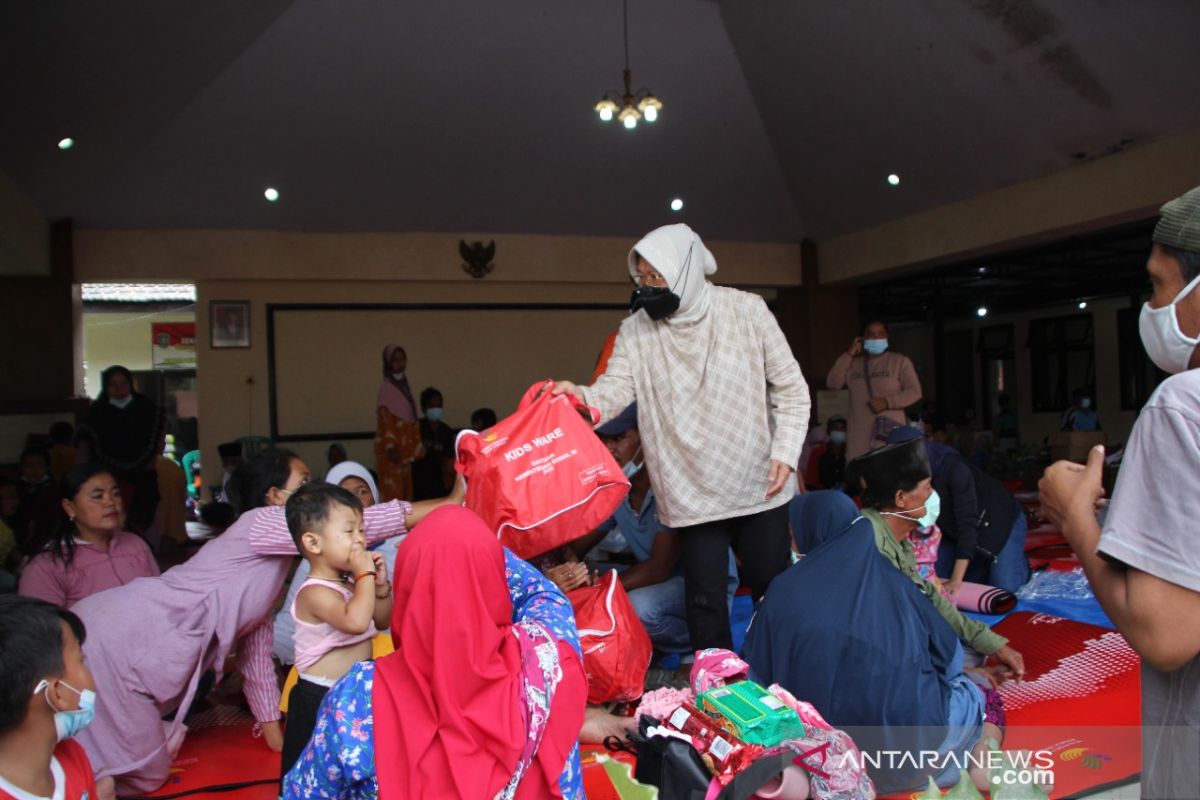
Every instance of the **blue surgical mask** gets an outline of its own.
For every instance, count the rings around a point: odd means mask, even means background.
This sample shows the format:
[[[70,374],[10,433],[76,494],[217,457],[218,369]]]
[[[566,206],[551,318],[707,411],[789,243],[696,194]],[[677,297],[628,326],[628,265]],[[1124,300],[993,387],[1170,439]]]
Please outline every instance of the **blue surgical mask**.
[[[42,680],[35,686],[33,694],[43,691],[48,705],[54,710],[54,718],[57,740],[60,742],[73,737],[92,722],[95,717],[95,709],[96,695],[93,690],[87,689],[80,691],[60,680],[60,684],[81,696],[78,710],[62,711],[57,709],[50,700],[49,691],[50,685],[48,681]]]
[[[425,415],[431,421],[438,422],[442,421],[444,414],[444,409],[439,407],[436,407],[427,409]]]
[[[133,395],[131,394],[119,399],[109,397],[110,404],[118,408],[124,409],[134,400]]]
[[[1091,398],[1086,397],[1081,399],[1080,404],[1081,409],[1090,409],[1092,403]]]
[[[637,457],[641,455],[641,450],[639,449],[638,454],[623,466],[623,472],[628,479],[632,479],[643,467],[643,463],[637,460]]]
[[[839,444],[845,444],[847,437],[847,433],[844,431],[831,431],[829,434],[829,438],[832,443]]]
[[[866,339],[863,343],[863,347],[866,352],[873,356],[878,356],[883,354],[888,348],[888,339]]]
[[[915,509],[909,512],[882,512],[885,516],[889,515],[916,522],[919,528],[925,529],[934,526],[940,514],[940,497],[936,490],[932,490],[930,495],[922,509]],[[912,515],[918,510],[923,510],[925,514],[915,521]]]

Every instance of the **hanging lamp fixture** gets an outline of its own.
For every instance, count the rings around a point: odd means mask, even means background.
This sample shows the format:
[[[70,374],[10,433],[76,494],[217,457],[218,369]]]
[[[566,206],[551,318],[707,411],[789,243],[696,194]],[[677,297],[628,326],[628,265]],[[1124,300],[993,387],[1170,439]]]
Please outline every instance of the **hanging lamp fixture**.
[[[659,111],[663,108],[663,103],[648,89],[644,88],[632,91],[632,76],[629,63],[628,24],[628,0],[622,0],[623,6],[625,64],[623,73],[624,93],[612,91],[606,92],[593,108],[603,122],[611,121],[615,116],[625,129],[630,130],[635,129],[639,121],[643,119],[648,123],[653,123],[657,120]],[[621,99],[620,105],[614,97]]]

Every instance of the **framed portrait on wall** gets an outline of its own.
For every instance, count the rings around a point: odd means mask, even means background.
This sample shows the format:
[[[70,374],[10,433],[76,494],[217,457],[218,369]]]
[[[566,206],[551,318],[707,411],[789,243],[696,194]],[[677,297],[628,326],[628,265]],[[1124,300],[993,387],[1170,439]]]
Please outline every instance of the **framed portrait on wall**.
[[[213,349],[250,348],[250,301],[235,301],[213,300],[210,304],[210,344]]]

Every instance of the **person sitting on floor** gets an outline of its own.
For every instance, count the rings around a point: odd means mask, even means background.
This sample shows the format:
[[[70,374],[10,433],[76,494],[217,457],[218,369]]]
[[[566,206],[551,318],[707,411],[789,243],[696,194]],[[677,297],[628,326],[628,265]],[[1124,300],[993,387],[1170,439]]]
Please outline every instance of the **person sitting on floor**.
[[[1029,579],[1029,567],[1025,552],[1027,525],[1023,509],[1011,492],[998,480],[984,472],[949,445],[927,440],[926,445],[934,490],[939,496],[940,506],[937,525],[944,537],[937,549],[936,574],[945,581],[946,591],[953,596],[965,581],[995,586],[1014,593]],[[920,433],[908,427],[895,430],[887,439],[891,445],[921,438]]]
[[[392,590],[383,556],[367,550],[363,529],[363,507],[353,494],[336,485],[322,483],[302,485],[288,500],[285,508],[289,531],[310,570],[289,610],[294,620],[296,665],[300,677],[290,694],[282,754],[281,779],[298,759],[313,731],[320,702],[335,682],[347,673],[354,663],[371,658],[371,641],[379,628],[387,627],[392,611]]]
[[[443,508],[431,514],[398,551],[395,578],[395,601],[391,629],[396,651],[373,662],[361,662],[331,688],[321,706],[312,738],[283,783],[283,800],[335,797],[351,800],[380,797],[544,798],[560,796],[572,800],[583,797],[578,741],[585,716],[587,682],[570,605],[562,594],[527,564],[506,551],[482,521],[466,508]]]
[[[834,415],[827,422],[828,440],[813,448],[804,472],[806,486],[811,489],[841,489],[844,484],[844,474],[846,461],[847,424],[844,417]]]
[[[60,494],[50,474],[50,460],[46,450],[39,448],[28,448],[20,455],[20,476],[18,484],[19,502],[16,525],[14,529],[19,547],[27,554],[37,553],[53,536],[61,516]]]
[[[644,464],[637,424],[637,404],[633,403],[619,415],[597,428],[596,432],[630,480],[630,490],[610,519],[598,527],[596,531],[573,542],[570,546],[576,556],[584,556],[613,530],[619,531],[637,561],[631,566],[620,570],[619,579],[656,650],[666,653],[690,653],[692,649],[688,633],[684,581],[680,561],[682,549],[679,533],[662,525],[658,518],[656,501],[649,474]],[[728,595],[731,603],[738,586],[738,573],[735,559],[731,550],[728,556],[729,566]]]
[[[123,529],[125,518],[120,490],[116,478],[102,465],[94,463],[72,467],[64,476],[61,487],[62,496],[59,526],[46,548],[31,559],[22,572],[19,591],[21,595],[38,598],[64,608],[70,608],[84,598],[102,591],[127,584],[139,578],[159,576],[159,569],[153,554],[142,538]]]
[[[156,578],[144,579],[84,598],[74,609],[89,629],[85,650],[102,698],[95,723],[81,735],[81,742],[103,774],[115,776],[120,794],[142,794],[156,790],[168,779],[171,763],[186,735],[185,713],[179,713],[165,726],[162,715],[191,707],[205,671],[222,668],[228,656],[236,652],[236,664],[244,679],[244,695],[269,747],[278,753],[284,744],[279,720],[280,691],[272,658],[272,613],[296,551],[284,514],[285,500],[311,479],[306,463],[289,451],[269,449],[239,468],[230,484],[238,518],[224,533],[206,543],[191,559]],[[429,512],[445,503],[460,503],[465,490],[460,483],[452,497],[416,504],[394,501],[364,511],[364,530],[368,543],[405,533]]]
[[[915,528],[929,527],[938,521],[941,500],[932,485],[928,455],[924,440],[919,437],[901,443],[889,444],[853,460],[847,467],[847,484],[861,488],[864,517],[871,522],[875,535],[876,546],[889,562],[918,586],[963,642],[984,656],[991,656],[1011,670],[1011,677],[1021,678],[1025,672],[1022,655],[1007,644],[1007,640],[982,623],[967,617],[942,595],[935,584],[921,578],[908,534]]]
[[[33,598],[0,596],[0,673],[5,677],[0,692],[0,797],[4,800],[32,800],[43,797],[58,800],[86,800],[100,796],[113,797],[111,780],[97,785],[89,759],[73,736],[91,722],[97,700],[93,678],[83,657],[81,646],[86,634],[82,621],[71,612]]]
[[[939,759],[932,764],[871,771],[880,793],[897,793],[925,785],[927,778],[920,766],[935,766],[935,779],[941,787],[955,784],[969,752],[982,764],[989,749],[999,749],[1005,723],[1002,701],[992,686],[1006,677],[999,668],[963,670],[964,653],[955,633],[912,581],[893,567],[875,545],[875,531],[847,496],[837,491],[810,492],[794,507],[807,555],[773,581],[747,633],[744,655],[751,668],[751,679],[765,685],[776,682],[797,697],[810,701],[829,723],[850,733],[863,752],[937,752]],[[988,787],[985,769],[972,769],[971,774],[980,790]]]

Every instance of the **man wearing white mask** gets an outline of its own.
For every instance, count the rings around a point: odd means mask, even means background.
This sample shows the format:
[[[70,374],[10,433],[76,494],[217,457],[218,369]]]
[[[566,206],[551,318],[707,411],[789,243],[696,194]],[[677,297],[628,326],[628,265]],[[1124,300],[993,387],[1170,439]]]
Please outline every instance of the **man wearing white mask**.
[[[1196,188],[1162,206],[1147,266],[1153,293],[1141,312],[1140,335],[1151,361],[1172,376],[1161,384],[1141,412],[1129,440],[1108,512],[1102,530],[1093,509],[1102,496],[1103,447],[1093,449],[1085,466],[1060,461],[1049,468],[1040,484],[1042,504],[1048,517],[1059,526],[1079,558],[1101,606],[1141,659],[1143,771],[1141,793],[1144,798],[1195,798],[1200,781],[1200,553],[1196,505],[1200,489],[1200,301],[1200,189]]]
[[[627,268],[636,288],[631,299],[631,315],[623,322],[605,373],[587,388],[559,381],[554,393],[570,392],[599,409],[603,420],[612,419],[636,399],[645,464],[653,475],[661,523],[678,531],[682,544],[689,635],[694,648],[733,647],[726,591],[726,554],[731,545],[741,561],[741,578],[758,599],[774,577],[790,565],[787,504],[795,493],[794,472],[807,429],[810,404],[808,386],[775,318],[760,296],[711,284],[707,277],[717,271],[716,259],[688,225],[675,224],[651,231],[628,253]]]

